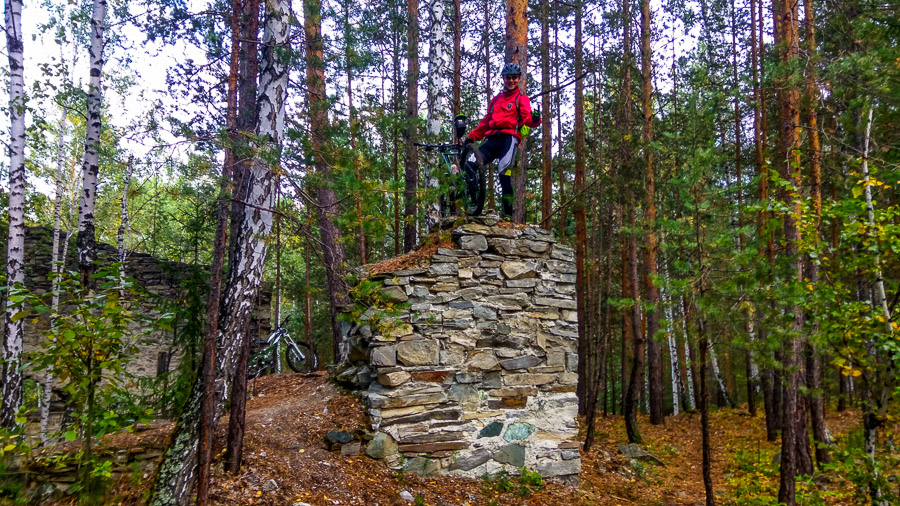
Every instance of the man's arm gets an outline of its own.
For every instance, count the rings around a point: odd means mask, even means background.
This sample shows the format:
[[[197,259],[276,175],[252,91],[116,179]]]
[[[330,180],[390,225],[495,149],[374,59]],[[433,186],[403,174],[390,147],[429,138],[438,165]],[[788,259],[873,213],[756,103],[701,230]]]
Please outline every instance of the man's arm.
[[[496,97],[489,102],[487,113],[479,123],[467,136],[471,141],[478,141],[482,139],[489,128],[490,121],[492,116],[492,110]]]
[[[540,111],[532,111],[530,100],[529,96],[523,95],[520,101],[522,118],[523,118],[523,124],[531,128],[535,128],[541,124],[541,120]]]

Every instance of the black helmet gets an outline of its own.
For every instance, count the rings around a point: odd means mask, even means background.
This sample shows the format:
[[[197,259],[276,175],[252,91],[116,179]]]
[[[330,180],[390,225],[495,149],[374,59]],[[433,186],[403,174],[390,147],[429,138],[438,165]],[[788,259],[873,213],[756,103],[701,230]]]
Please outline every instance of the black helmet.
[[[517,63],[505,63],[505,64],[501,72],[501,76],[512,75],[521,75],[522,73],[521,67]]]

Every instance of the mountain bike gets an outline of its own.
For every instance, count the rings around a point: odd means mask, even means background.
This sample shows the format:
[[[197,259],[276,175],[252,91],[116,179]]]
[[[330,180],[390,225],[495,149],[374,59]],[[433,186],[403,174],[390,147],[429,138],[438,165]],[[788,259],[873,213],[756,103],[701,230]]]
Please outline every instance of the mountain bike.
[[[308,344],[301,341],[295,341],[288,332],[285,326],[291,318],[287,317],[269,336],[267,340],[256,342],[261,348],[249,358],[249,378],[253,379],[276,371],[276,361],[281,359],[280,353],[283,348],[287,365],[295,372],[315,371],[318,367],[318,358],[316,352]]]
[[[481,214],[484,206],[486,190],[485,167],[484,161],[478,148],[470,143],[456,143],[436,144],[414,143],[417,147],[421,147],[427,152],[436,152],[440,154],[445,165],[450,185],[450,190],[446,196],[441,196],[440,202],[442,216],[455,213],[456,205],[458,201],[468,215],[477,216]],[[454,127],[456,131],[456,138],[462,138],[466,131],[466,116],[458,115],[454,121]]]

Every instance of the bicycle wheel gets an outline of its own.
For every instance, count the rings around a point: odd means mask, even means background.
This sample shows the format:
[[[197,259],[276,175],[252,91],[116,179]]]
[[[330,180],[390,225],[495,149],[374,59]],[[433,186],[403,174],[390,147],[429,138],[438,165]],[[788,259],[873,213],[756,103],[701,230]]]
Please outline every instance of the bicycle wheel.
[[[471,144],[466,144],[461,151],[459,156],[461,172],[465,185],[463,193],[463,199],[465,208],[468,214],[474,216],[480,215],[484,206],[486,190],[485,165],[480,151]]]
[[[287,342],[286,356],[288,365],[294,372],[304,372],[317,370],[318,366],[318,359],[314,350],[311,350],[307,344],[302,342]],[[305,348],[305,356],[303,351],[299,347]]]

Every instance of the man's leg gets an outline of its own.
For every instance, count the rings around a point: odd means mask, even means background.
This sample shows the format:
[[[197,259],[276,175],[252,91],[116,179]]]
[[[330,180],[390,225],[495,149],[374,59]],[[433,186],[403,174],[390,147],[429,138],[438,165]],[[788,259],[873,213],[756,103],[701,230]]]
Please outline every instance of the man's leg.
[[[514,164],[517,145],[517,139],[511,135],[504,135],[502,141],[502,146],[501,153],[498,164],[498,171],[502,192],[502,208],[501,217],[508,219],[512,218],[514,200],[515,196],[512,184],[512,172]]]

